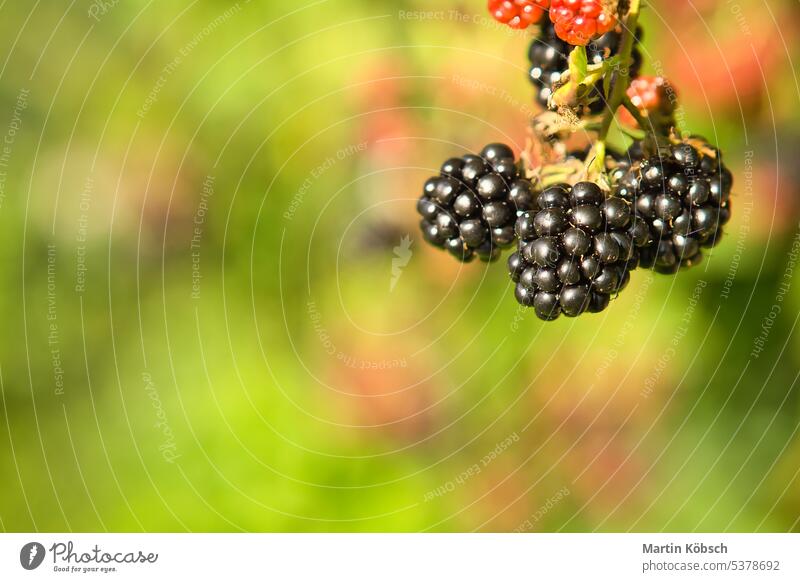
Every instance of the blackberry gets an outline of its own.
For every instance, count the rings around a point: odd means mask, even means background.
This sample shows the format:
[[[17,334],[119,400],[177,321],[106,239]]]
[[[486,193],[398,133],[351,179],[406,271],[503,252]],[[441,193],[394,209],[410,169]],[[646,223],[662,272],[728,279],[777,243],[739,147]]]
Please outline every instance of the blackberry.
[[[564,184],[551,186],[540,192],[536,198],[538,209],[521,213],[515,226],[519,242],[517,251],[508,260],[510,276],[516,284],[515,295],[520,305],[533,307],[537,316],[545,320],[556,319],[561,313],[572,318],[584,312],[599,312],[606,308],[612,295],[623,289],[629,281],[629,271],[637,266],[639,248],[650,242],[646,225],[635,217],[630,202],[614,196],[605,197],[599,186],[592,182],[580,182],[571,187]]]
[[[540,33],[531,43],[528,54],[531,65],[529,78],[537,90],[536,101],[546,108],[555,83],[559,80],[562,73],[568,69],[568,56],[574,47],[558,37],[551,22],[542,23]],[[598,64],[618,51],[621,39],[621,27],[606,33],[588,44],[586,48],[589,64]],[[637,76],[642,64],[642,56],[638,48],[634,48],[632,55],[631,77]],[[600,113],[606,106],[599,89],[595,90],[597,99],[589,107],[591,113]],[[637,39],[641,38],[641,29],[637,29]]]
[[[470,262],[476,257],[487,262],[498,260],[501,248],[511,247],[516,239],[514,229],[517,212],[534,207],[534,191],[531,182],[521,177],[511,147],[501,144],[489,144],[478,154],[449,159],[442,165],[440,175],[427,180],[422,194],[417,203],[417,211],[423,217],[420,224],[424,240],[435,246],[446,249],[461,262]]]
[[[722,162],[721,153],[707,144],[702,138],[695,138],[670,147],[658,155],[637,161],[627,170],[619,169],[611,175],[616,184],[615,195],[631,203],[637,216],[647,224],[652,242],[640,252],[640,264],[661,273],[673,274],[682,266],[690,267],[700,262],[703,256],[702,250],[716,245],[720,239],[731,212],[730,195],[733,182],[732,175]]]

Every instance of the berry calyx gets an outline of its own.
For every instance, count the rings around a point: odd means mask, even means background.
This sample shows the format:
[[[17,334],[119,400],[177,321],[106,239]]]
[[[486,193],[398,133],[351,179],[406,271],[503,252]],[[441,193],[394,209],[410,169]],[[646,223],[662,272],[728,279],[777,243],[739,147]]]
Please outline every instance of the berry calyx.
[[[555,30],[558,37],[572,45],[579,46],[585,46],[594,38],[600,36],[613,29],[617,23],[616,15],[606,7],[603,0],[551,0],[550,17],[555,26]]]
[[[469,155],[444,161],[439,176],[432,177],[425,182],[423,193],[417,202],[417,210],[421,217],[420,227],[424,239],[431,245],[448,250],[455,258],[463,262],[471,262],[476,256],[487,263],[499,259],[501,249],[511,246],[516,239],[514,226],[518,211],[528,210],[534,206],[534,190],[531,182],[521,177],[511,148],[503,144],[488,144],[479,155]]]
[[[488,9],[496,20],[513,28],[523,30],[529,26],[539,22],[544,14],[550,6],[550,0],[488,0]]]

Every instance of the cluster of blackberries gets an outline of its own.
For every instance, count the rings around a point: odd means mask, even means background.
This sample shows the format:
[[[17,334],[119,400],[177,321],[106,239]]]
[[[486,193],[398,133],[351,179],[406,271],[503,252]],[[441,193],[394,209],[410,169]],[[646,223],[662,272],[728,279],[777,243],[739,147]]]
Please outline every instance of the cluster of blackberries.
[[[562,73],[568,69],[568,56],[574,47],[558,37],[552,23],[542,23],[540,32],[532,42],[529,49],[529,58],[531,65],[529,77],[537,90],[536,99],[543,107],[547,107],[548,100],[552,93],[555,83],[559,80]],[[586,47],[589,64],[599,64],[605,59],[615,54],[618,49],[621,38],[621,30],[617,28],[606,33],[590,42]],[[633,49],[633,64],[631,68],[631,77],[637,76],[642,63],[642,57],[639,49]],[[602,111],[605,105],[599,90],[595,89],[596,100],[592,102],[589,108],[591,113],[598,113]],[[641,31],[637,31],[637,38],[641,35]]]
[[[703,249],[716,245],[731,214],[730,197],[733,180],[718,151],[699,136],[677,141],[675,129],[676,91],[663,77],[638,77],[643,58],[637,46],[643,36],[636,24],[640,5],[624,0],[488,0],[489,9],[497,20],[520,30],[537,23],[539,29],[529,48],[530,78],[537,90],[536,98],[543,107],[569,106],[571,111],[560,111],[564,119],[577,117],[593,123],[580,124],[552,123],[553,115],[546,113],[533,119],[533,134],[541,136],[545,156],[531,155],[548,162],[540,168],[525,168],[535,179],[534,184],[522,176],[509,146],[491,143],[479,154],[450,159],[442,166],[440,175],[428,180],[417,205],[424,239],[467,263],[477,257],[485,261],[496,261],[502,248],[517,246],[507,261],[517,301],[545,321],[603,311],[630,280],[630,271],[639,266],[671,274],[702,261]],[[646,133],[622,155],[607,147],[608,128],[622,109],[622,122]],[[598,136],[586,150],[568,153],[567,129],[596,132]],[[584,54],[592,71],[585,79],[570,66],[570,55],[582,62]],[[604,87],[614,86],[613,103],[607,108]],[[588,94],[581,92],[580,83],[595,83]],[[630,62],[628,72],[610,65]],[[632,40],[622,33],[625,26],[634,31]],[[604,159],[586,159],[591,154],[604,155]],[[593,122],[604,112],[602,123]]]
[[[447,250],[460,261],[468,262],[477,257],[486,262],[498,260],[501,249],[513,245],[515,239],[514,226],[518,211],[528,210],[534,206],[534,192],[531,182],[521,177],[511,148],[503,144],[489,144],[478,154],[449,159],[442,165],[440,175],[426,180],[423,194],[417,203],[417,211],[423,217],[420,224],[425,241]]]
[[[702,261],[702,248],[714,246],[720,239],[723,227],[730,219],[730,196],[733,180],[730,171],[723,165],[720,151],[696,140],[698,147],[686,142],[671,146],[669,150],[630,164],[621,164],[610,176],[616,184],[615,195],[631,203],[636,215],[648,224],[652,243],[640,252],[641,265],[663,273],[674,273],[682,266],[691,266]]]
[[[449,250],[456,258],[467,263],[477,257],[485,261],[496,261],[502,248],[518,245],[507,261],[517,300],[522,306],[533,307],[537,316],[545,320],[605,310],[612,296],[621,291],[630,280],[630,271],[640,266],[662,273],[674,273],[682,266],[696,265],[702,258],[702,248],[716,245],[730,216],[731,173],[723,165],[720,152],[697,137],[672,146],[655,156],[646,157],[641,143],[634,144],[624,156],[610,156],[615,166],[609,174],[613,187],[609,196],[595,183],[557,184],[536,192],[531,182],[520,176],[511,148],[501,144],[489,144],[479,154],[446,160],[439,175],[428,180],[417,206],[424,238],[433,245]]]
[[[516,222],[516,233],[519,237],[518,250],[509,257],[508,265],[512,280],[516,283],[515,295],[520,304],[533,307],[537,316],[545,320],[555,319],[561,314],[572,317],[588,312],[600,312],[608,306],[611,296],[624,288],[630,279],[629,271],[638,265],[638,249],[650,243],[649,231],[643,221],[636,219],[629,202],[619,197],[606,197],[598,185],[592,182],[580,182],[573,186],[559,185],[548,187],[538,194],[536,201],[539,210],[522,213]]]

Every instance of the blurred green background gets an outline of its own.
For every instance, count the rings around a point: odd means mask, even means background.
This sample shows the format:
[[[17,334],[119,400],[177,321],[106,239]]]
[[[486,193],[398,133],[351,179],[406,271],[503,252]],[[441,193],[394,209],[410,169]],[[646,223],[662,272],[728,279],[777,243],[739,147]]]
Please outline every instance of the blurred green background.
[[[773,0],[652,0],[644,15],[646,71],[667,74],[681,93],[685,126],[722,146],[735,177],[734,215],[726,237],[701,266],[669,278],[636,271],[630,286],[604,314],[545,324],[517,308],[504,264],[459,266],[418,237],[413,199],[442,160],[499,140],[524,148],[526,120],[535,110],[526,76],[528,36],[492,23],[482,0],[191,1],[178,3],[137,0],[36,2],[0,5],[0,228],[2,263],[0,378],[0,526],[3,530],[196,531],[800,531],[799,277],[797,258],[800,125],[797,2]]]

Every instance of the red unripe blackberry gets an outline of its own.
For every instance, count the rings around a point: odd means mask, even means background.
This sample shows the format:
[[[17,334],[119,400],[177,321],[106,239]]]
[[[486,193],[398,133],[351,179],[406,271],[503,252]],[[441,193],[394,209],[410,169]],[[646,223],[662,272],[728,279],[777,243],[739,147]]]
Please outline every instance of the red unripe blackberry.
[[[652,242],[640,251],[640,264],[661,273],[674,273],[682,266],[692,266],[702,261],[702,250],[718,243],[723,233],[723,227],[730,218],[730,197],[733,181],[732,175],[722,162],[721,153],[698,137],[672,146],[658,155],[635,162],[628,170],[621,169],[611,174],[616,183],[615,195],[630,202],[637,217],[647,225]]]
[[[514,227],[518,211],[530,210],[535,205],[533,185],[521,176],[515,162],[513,150],[504,144],[488,144],[480,154],[448,159],[442,166],[440,174],[425,181],[422,197],[417,200],[417,210],[422,218],[420,225],[423,237],[430,244],[447,250],[460,261],[468,262],[477,257],[485,261],[498,260],[501,249],[511,246],[516,239]]]
[[[659,76],[642,76],[633,80],[627,91],[628,96],[644,117],[650,117],[657,114],[663,117],[669,117],[673,113],[677,97],[675,92],[668,80]],[[620,113],[620,120],[624,123],[633,127],[639,126],[628,110],[622,109]]]
[[[558,37],[572,45],[579,46],[585,46],[594,38],[601,36],[614,28],[617,23],[616,15],[604,5],[603,0],[551,0],[550,17]]]
[[[538,209],[520,213],[515,228],[519,240],[518,249],[508,260],[509,273],[516,285],[515,296],[520,304],[532,307],[539,318],[550,321],[562,314],[573,317],[585,312],[602,311],[608,305],[610,296],[621,290],[629,280],[628,272],[637,266],[638,256],[637,247],[650,242],[640,236],[641,224],[636,219],[628,201],[614,197],[605,197],[597,183],[581,182],[572,186],[564,184],[550,186],[539,193],[536,200]]]
[[[550,0],[488,0],[488,8],[493,17],[498,21],[507,25],[515,29],[526,29],[527,27],[540,21],[547,10],[550,6]]]

